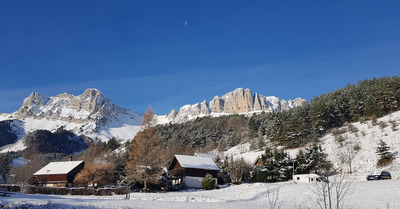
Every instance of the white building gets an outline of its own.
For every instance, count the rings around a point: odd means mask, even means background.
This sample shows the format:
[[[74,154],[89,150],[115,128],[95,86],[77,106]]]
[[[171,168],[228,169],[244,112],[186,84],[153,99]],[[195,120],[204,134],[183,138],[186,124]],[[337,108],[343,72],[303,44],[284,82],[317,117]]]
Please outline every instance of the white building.
[[[296,183],[308,183],[321,182],[325,182],[327,181],[326,178],[317,174],[298,174],[293,176],[293,182]]]

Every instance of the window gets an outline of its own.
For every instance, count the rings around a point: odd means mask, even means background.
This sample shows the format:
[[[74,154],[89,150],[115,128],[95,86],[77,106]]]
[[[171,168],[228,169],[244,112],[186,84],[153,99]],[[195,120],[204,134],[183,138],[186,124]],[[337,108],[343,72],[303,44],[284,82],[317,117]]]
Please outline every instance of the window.
[[[297,177],[297,180],[300,180],[300,177]]]

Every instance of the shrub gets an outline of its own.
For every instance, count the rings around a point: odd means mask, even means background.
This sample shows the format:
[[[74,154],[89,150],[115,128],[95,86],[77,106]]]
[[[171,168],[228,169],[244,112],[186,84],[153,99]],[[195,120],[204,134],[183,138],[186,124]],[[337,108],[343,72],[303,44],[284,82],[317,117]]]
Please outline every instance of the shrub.
[[[377,167],[383,167],[391,164],[394,159],[393,157],[391,158],[385,158],[379,159],[377,163]]]
[[[252,176],[251,181],[254,182],[266,182],[268,178],[268,172],[266,171],[256,169],[252,174]]]
[[[203,178],[202,183],[202,187],[206,190],[211,190],[215,188],[216,181],[215,180],[212,176],[211,174],[208,174]]]

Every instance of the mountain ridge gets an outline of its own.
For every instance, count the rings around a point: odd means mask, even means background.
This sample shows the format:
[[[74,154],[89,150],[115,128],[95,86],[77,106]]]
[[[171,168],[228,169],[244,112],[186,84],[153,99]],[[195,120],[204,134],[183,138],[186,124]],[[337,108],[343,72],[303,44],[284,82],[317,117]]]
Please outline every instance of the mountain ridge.
[[[98,138],[104,142],[113,137],[124,140],[131,140],[140,129],[140,125],[143,114],[131,111],[116,105],[98,90],[94,88],[88,88],[80,95],[75,96],[68,93],[64,93],[54,96],[47,96],[33,91],[29,96],[25,98],[21,107],[15,112],[8,114],[4,113],[0,114],[0,121],[13,121],[9,128],[17,137],[17,141],[32,132],[39,130],[46,130],[54,132],[61,128],[66,130],[71,131],[77,135],[84,135],[91,138]],[[195,119],[198,117],[211,116],[216,117],[224,115],[237,114],[250,114],[265,111],[280,111],[304,104],[305,100],[298,98],[294,100],[281,100],[275,96],[266,97],[257,93],[253,94],[250,89],[239,88],[220,97],[216,95],[209,103],[205,100],[201,103],[182,106],[179,111],[173,110],[167,115],[155,116],[155,124],[180,123]],[[14,137],[7,142],[15,141]]]
[[[13,113],[7,114],[4,113],[0,115],[0,121],[9,120],[20,120],[19,126],[26,131],[18,138],[22,138],[26,133],[41,129],[45,130],[54,131],[61,128],[71,131],[78,135],[85,135],[94,138],[98,137],[102,140],[107,140],[113,136],[125,140],[132,139],[139,129],[140,124],[143,114],[131,111],[125,108],[117,106],[97,89],[91,88],[84,91],[81,95],[75,96],[71,94],[65,93],[50,97],[34,92],[24,99],[23,106]],[[123,132],[123,134],[117,134],[118,131]]]
[[[177,112],[175,108],[168,115],[162,115],[157,117],[157,124],[165,124],[170,122],[175,123],[183,123],[187,121],[192,120],[198,117],[213,116],[215,117],[223,115],[238,114],[249,114],[265,112],[280,111],[286,110],[306,104],[306,100],[299,98],[287,101],[283,99],[281,101],[278,97],[272,96],[267,97],[257,93],[254,93],[249,89],[238,88],[220,97],[216,96],[209,102],[205,100],[202,102],[190,105],[190,104],[182,106]]]

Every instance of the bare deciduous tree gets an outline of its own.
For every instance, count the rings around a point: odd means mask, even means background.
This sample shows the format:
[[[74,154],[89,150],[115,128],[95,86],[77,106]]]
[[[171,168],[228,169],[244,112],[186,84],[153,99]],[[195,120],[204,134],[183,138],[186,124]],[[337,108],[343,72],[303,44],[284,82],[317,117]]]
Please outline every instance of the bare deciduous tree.
[[[273,187],[275,188],[268,187],[266,193],[267,191],[267,197],[269,209],[279,209],[283,207],[285,205],[279,199],[280,188],[279,186]]]
[[[349,195],[354,191],[354,187],[351,180],[346,174],[342,173],[331,177],[328,177],[326,181],[315,183],[308,188],[317,196],[316,201],[317,205],[322,209],[341,209],[345,208],[345,198]]]
[[[360,147],[359,143],[354,143],[346,142],[342,147],[338,148],[335,152],[336,155],[343,164],[347,165],[350,175],[352,172],[352,163],[358,152]]]
[[[233,160],[233,157],[231,157],[231,158],[226,169],[229,173],[232,183],[236,184],[240,184],[242,180],[243,176],[243,175],[247,170],[248,166],[243,158],[237,160]]]

